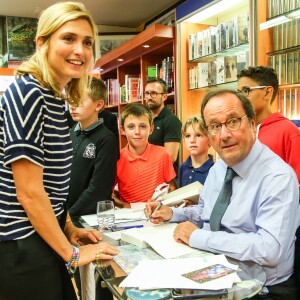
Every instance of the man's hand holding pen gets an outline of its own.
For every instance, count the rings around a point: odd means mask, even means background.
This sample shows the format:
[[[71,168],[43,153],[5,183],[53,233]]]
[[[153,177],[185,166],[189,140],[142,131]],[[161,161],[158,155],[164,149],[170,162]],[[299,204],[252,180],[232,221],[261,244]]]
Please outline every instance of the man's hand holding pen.
[[[155,224],[159,224],[166,221],[170,220],[172,218],[173,212],[169,207],[165,205],[161,205],[161,202],[159,201],[152,201],[146,203],[145,214],[147,218],[149,218],[150,221]]]

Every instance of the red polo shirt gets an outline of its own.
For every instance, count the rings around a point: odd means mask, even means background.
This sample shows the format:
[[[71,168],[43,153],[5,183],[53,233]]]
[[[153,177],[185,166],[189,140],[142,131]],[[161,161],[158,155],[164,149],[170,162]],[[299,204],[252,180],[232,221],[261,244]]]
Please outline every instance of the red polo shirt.
[[[121,150],[120,157],[117,164],[117,180],[119,192],[121,200],[129,203],[138,202],[147,202],[152,196],[156,187],[160,184],[171,181],[176,176],[171,159],[164,147],[149,144],[141,157],[137,158],[132,155],[127,146]]]

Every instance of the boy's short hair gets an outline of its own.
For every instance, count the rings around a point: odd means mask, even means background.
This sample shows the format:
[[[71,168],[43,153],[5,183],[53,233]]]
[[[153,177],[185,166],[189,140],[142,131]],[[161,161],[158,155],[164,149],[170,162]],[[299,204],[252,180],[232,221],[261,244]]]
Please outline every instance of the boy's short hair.
[[[146,81],[146,85],[150,83],[159,83],[162,87],[163,89],[163,93],[167,94],[168,92],[168,86],[166,82],[162,79],[158,77],[151,77]]]
[[[272,86],[274,90],[271,101],[271,105],[273,103],[278,91],[278,85],[279,85],[278,81],[278,77],[274,69],[269,67],[261,66],[259,66],[255,67],[251,66],[247,68],[242,70],[241,71],[237,76],[238,80],[239,79],[243,77],[247,77],[253,80],[259,84],[261,86]]]
[[[107,103],[107,96],[108,94],[107,87],[104,81],[101,79],[95,77],[91,77],[90,79],[90,83],[88,88],[87,91],[88,96],[95,102],[101,99],[102,100],[103,100],[106,106]]]
[[[153,120],[152,113],[150,109],[150,108],[140,103],[129,103],[123,108],[120,115],[121,115],[121,125],[124,126],[125,120],[129,115],[132,115],[138,117],[145,116],[149,119],[149,123],[151,127],[153,123]]]
[[[199,129],[202,134],[207,135],[207,132],[205,127],[204,122],[201,116],[195,115],[196,116],[192,116],[186,119],[182,126],[182,134],[185,135],[188,127],[191,125],[195,131],[196,131],[194,126],[197,125],[199,126]]]

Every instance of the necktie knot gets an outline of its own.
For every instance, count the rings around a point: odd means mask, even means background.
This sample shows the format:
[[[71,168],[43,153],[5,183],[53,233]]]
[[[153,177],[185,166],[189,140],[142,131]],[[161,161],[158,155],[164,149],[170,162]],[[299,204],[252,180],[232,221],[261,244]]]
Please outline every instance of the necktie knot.
[[[233,180],[233,179],[237,174],[232,168],[228,167],[227,170],[225,177],[225,178],[226,181],[231,180],[229,181]]]

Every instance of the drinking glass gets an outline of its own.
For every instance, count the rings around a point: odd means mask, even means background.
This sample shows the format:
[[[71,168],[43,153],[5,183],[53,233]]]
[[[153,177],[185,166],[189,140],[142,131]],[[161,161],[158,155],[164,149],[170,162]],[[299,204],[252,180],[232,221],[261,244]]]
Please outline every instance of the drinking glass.
[[[97,204],[97,219],[99,227],[99,231],[102,232],[105,230],[110,229],[114,226],[115,220],[114,202],[111,200],[102,200],[104,201],[99,201]]]

